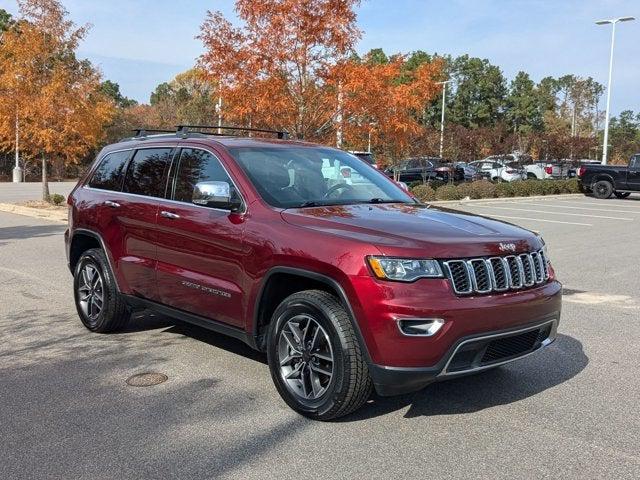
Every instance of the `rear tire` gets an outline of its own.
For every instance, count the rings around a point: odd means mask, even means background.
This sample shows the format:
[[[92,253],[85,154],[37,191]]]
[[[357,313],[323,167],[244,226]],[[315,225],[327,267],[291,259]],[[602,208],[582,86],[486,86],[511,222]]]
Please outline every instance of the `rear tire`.
[[[349,315],[338,299],[329,293],[318,290],[309,290],[292,294],[279,305],[272,316],[267,339],[267,355],[272,378],[280,395],[289,406],[302,415],[319,420],[331,420],[351,413],[364,404],[371,394],[373,386],[359,340],[355,332]]]
[[[630,196],[631,193],[629,192],[614,192],[614,195],[619,199],[624,199]]]
[[[118,291],[104,252],[100,249],[94,248],[84,252],[76,265],[74,272],[74,296],[77,312],[84,326],[93,332],[104,333],[120,330],[125,327],[130,317],[130,312],[122,296]]]
[[[592,190],[594,198],[602,199],[606,199],[610,198],[614,191],[613,186],[609,181],[605,180],[601,180],[596,182],[593,186]]]

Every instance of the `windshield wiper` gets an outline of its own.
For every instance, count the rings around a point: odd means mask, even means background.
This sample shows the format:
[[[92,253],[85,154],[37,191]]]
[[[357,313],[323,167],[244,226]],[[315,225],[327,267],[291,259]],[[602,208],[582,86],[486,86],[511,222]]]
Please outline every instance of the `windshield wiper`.
[[[320,206],[320,204],[318,202],[314,201],[306,201],[304,202],[295,208],[300,208],[313,207]]]

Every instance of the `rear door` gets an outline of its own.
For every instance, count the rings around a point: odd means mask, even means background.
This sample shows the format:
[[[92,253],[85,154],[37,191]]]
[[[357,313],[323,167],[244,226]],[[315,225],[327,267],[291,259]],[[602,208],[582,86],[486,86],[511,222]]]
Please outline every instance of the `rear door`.
[[[156,301],[159,299],[156,278],[156,263],[157,259],[156,244],[158,234],[157,227],[157,220],[160,197],[164,197],[167,185],[168,173],[174,149],[170,147],[151,147],[136,150],[128,164],[121,195],[116,201],[117,206],[113,206],[122,231],[122,254],[119,260],[119,269],[130,289],[132,294]]]
[[[240,327],[244,326],[242,299],[247,298],[243,264],[246,257],[243,240],[246,215],[228,210],[195,204],[193,200],[194,187],[200,182],[220,181],[229,183],[232,195],[241,195],[218,157],[210,151],[199,148],[182,148],[175,164],[171,192],[166,200],[160,201],[157,276],[161,302],[172,307],[225,323]]]

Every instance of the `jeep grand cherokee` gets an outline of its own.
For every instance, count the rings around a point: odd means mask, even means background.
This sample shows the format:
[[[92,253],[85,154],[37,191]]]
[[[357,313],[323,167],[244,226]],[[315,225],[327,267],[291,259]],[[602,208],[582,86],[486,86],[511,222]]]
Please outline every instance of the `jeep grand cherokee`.
[[[322,420],[344,416],[361,406],[375,389],[380,396],[416,391],[429,383],[492,368],[535,352],[554,340],[561,310],[561,287],[549,262],[543,240],[536,234],[505,222],[431,207],[420,203],[381,172],[342,150],[285,139],[208,135],[183,128],[174,133],[151,135],[145,132],[102,149],[91,169],[69,196],[69,228],[65,235],[69,265],[74,277],[74,297],[80,319],[93,332],[121,330],[134,310],[150,309],[239,339],[266,354],[274,384],[285,402],[303,415]]]

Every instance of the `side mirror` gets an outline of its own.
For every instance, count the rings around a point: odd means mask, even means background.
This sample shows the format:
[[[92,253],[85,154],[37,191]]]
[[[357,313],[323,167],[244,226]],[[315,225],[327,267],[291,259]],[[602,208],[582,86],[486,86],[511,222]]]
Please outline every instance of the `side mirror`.
[[[192,203],[199,205],[215,208],[224,209],[234,212],[240,210],[241,204],[240,199],[232,199],[231,190],[229,183],[222,181],[207,181],[197,183],[194,188],[192,198]]]

